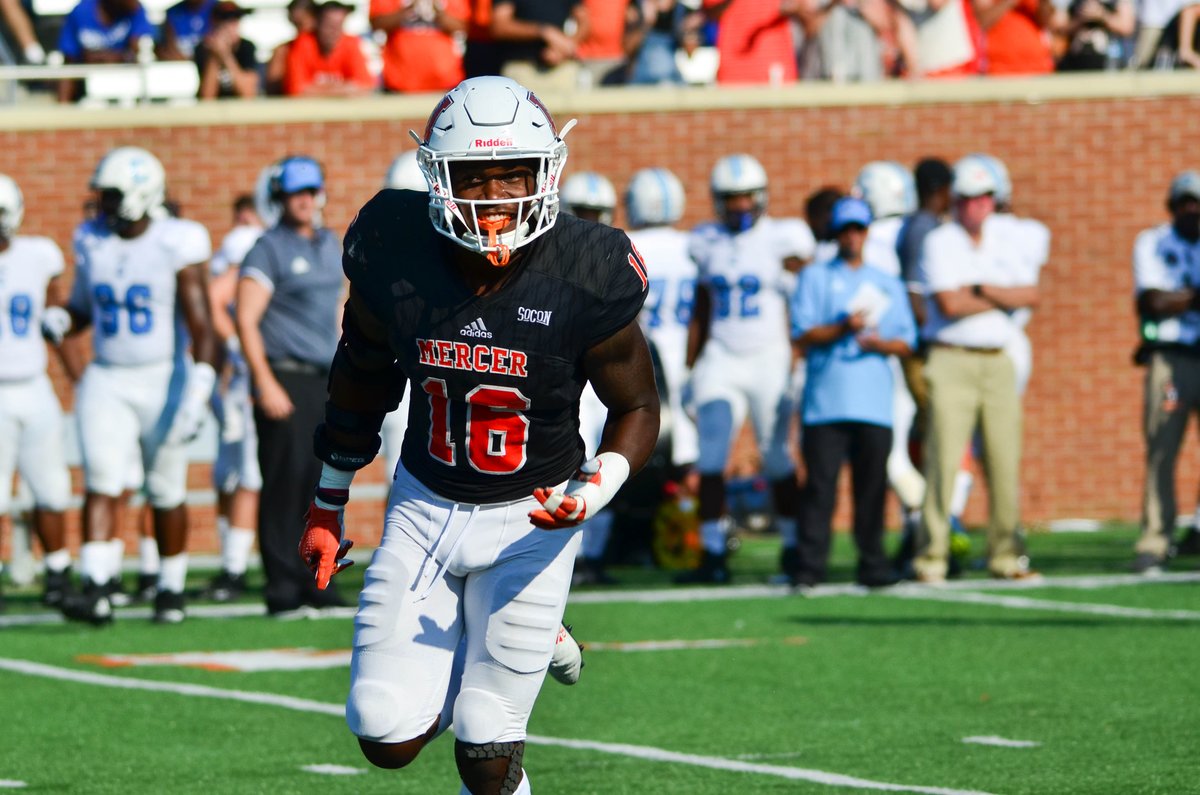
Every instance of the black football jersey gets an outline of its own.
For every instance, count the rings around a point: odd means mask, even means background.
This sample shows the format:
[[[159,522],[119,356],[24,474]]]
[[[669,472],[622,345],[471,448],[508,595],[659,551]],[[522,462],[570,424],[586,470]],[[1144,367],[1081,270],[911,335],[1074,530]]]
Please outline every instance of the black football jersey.
[[[548,232],[520,249],[507,282],[491,295],[475,296],[452,272],[446,253],[455,244],[436,233],[430,222],[427,196],[416,192],[383,190],[362,209],[345,236],[344,268],[353,288],[387,332],[390,346],[409,381],[410,409],[401,455],[404,466],[435,493],[457,501],[487,503],[526,498],[535,487],[553,485],[568,479],[583,460],[584,443],[579,434],[578,403],[586,379],[582,367],[585,352],[636,319],[646,296],[647,278],[644,264],[623,231],[562,214]]]

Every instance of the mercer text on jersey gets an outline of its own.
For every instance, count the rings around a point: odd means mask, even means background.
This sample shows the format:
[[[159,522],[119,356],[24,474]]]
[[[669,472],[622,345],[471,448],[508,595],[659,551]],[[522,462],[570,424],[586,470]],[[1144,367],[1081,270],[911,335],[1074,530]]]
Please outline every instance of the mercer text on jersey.
[[[527,377],[527,353],[496,346],[480,344],[471,345],[466,343],[443,340],[432,340],[417,338],[419,364],[428,366],[520,377]]]

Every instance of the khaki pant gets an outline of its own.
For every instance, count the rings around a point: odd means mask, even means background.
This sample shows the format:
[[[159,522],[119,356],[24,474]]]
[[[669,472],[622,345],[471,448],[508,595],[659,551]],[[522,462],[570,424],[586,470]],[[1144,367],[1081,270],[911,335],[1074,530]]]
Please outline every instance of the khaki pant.
[[[950,506],[956,472],[977,426],[983,443],[983,465],[989,488],[988,567],[992,575],[1008,576],[1020,567],[1017,534],[1019,523],[1018,488],[1022,430],[1021,404],[1016,391],[1015,373],[1011,359],[1000,352],[976,352],[933,345],[924,370],[929,402],[929,422],[925,445],[925,474],[927,488],[914,566],[919,576],[938,581],[946,576],[950,533]]]
[[[502,70],[502,75],[515,81],[539,95],[555,93],[569,94],[578,90],[580,64],[575,61],[566,62],[551,68],[543,68],[538,63],[530,61],[510,61],[505,64]]]
[[[1146,465],[1141,532],[1136,545],[1136,552],[1162,558],[1166,556],[1175,526],[1177,511],[1175,488],[1176,459],[1186,433],[1189,417],[1200,408],[1200,358],[1175,351],[1155,351],[1148,362],[1145,381],[1143,426],[1146,442]]]
[[[1156,49],[1162,35],[1163,29],[1159,28],[1141,27],[1136,35],[1134,52],[1131,63],[1137,68],[1147,68],[1152,64]]]

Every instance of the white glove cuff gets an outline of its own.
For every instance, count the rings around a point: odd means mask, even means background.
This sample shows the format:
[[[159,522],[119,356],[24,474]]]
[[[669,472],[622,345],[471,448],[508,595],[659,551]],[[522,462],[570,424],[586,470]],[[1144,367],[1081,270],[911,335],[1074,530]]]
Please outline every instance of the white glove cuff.
[[[213,393],[216,382],[216,374],[212,366],[205,362],[195,362],[188,375],[186,390],[190,400],[201,403],[207,403]]]
[[[615,452],[604,452],[585,462],[581,467],[581,471],[590,475],[600,471],[599,483],[588,482],[579,490],[587,506],[587,515],[592,518],[610,502],[630,475],[630,464],[624,456]]]
[[[68,311],[60,306],[49,306],[44,309],[42,317],[42,327],[43,335],[49,339],[55,344],[60,344],[72,327],[72,318]]]

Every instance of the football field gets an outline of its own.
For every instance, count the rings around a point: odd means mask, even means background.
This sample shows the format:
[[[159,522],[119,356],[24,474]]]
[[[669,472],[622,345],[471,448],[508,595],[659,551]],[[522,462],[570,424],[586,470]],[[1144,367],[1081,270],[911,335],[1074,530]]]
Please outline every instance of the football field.
[[[570,689],[547,680],[531,721],[525,765],[535,793],[940,793],[945,794],[1200,793],[1200,558],[1178,558],[1168,573],[1153,579],[1128,575],[1133,533],[1124,527],[1093,534],[1031,534],[1029,553],[1048,579],[1036,585],[991,582],[975,570],[941,589],[910,585],[869,593],[848,584],[854,555],[845,535],[838,536],[831,584],[803,598],[771,584],[777,539],[748,539],[734,558],[735,584],[724,588],[678,588],[663,571],[616,567],[620,587],[575,590],[566,616],[586,648],[582,681]],[[147,608],[120,609],[115,625],[102,629],[63,623],[37,606],[33,589],[8,593],[8,611],[0,616],[0,789],[63,793],[458,793],[451,739],[444,735],[404,772],[371,769],[341,719],[348,680],[351,610],[299,622],[267,620],[254,593],[232,606],[192,602],[189,620],[180,626],[152,626]],[[362,565],[343,574],[348,593],[361,582]]]

